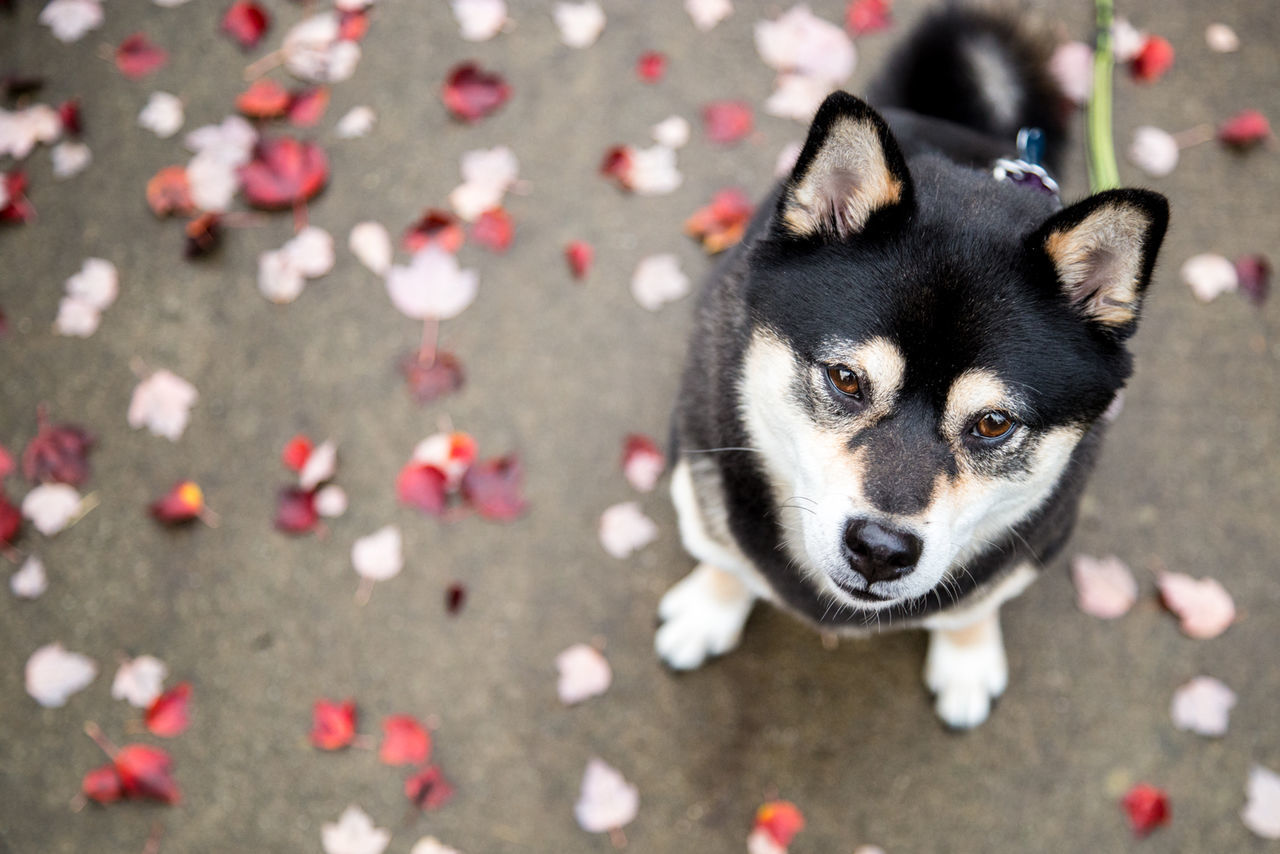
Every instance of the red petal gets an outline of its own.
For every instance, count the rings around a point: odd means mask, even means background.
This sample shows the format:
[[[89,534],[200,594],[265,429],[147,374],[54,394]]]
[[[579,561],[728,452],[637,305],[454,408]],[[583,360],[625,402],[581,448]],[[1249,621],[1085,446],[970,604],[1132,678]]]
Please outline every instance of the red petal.
[[[390,765],[419,764],[426,762],[431,752],[431,737],[427,730],[410,715],[392,715],[383,720],[383,740],[379,750],[379,760]]]
[[[1255,109],[1245,109],[1222,124],[1218,129],[1218,139],[1228,145],[1242,149],[1246,149],[1267,140],[1271,135],[1270,123],[1261,112]]]
[[[1148,37],[1140,51],[1132,60],[1130,66],[1131,73],[1134,78],[1143,82],[1153,82],[1165,74],[1174,63],[1174,51],[1172,45],[1162,37],[1153,35]]]
[[[184,250],[184,256],[189,259],[193,259],[205,256],[213,252],[220,245],[221,235],[221,216],[214,213],[205,213],[189,221],[184,228],[185,237]]]
[[[572,241],[566,246],[565,253],[566,260],[574,277],[580,280],[585,278],[593,262],[594,251],[591,245],[583,241]]]
[[[8,204],[0,209],[0,222],[8,222],[25,223],[34,217],[34,209],[25,195],[27,180],[25,173],[20,170],[15,170],[8,173],[0,173],[5,185]]]
[[[471,238],[476,242],[498,253],[504,253],[510,246],[513,241],[514,233],[514,226],[510,217],[504,208],[498,207],[483,212],[473,225],[471,231]]]
[[[157,70],[167,62],[168,56],[167,52],[150,42],[143,33],[135,33],[120,43],[115,54],[115,62],[119,70],[128,78],[139,79]]]
[[[1145,836],[1158,826],[1168,823],[1171,814],[1167,794],[1162,790],[1148,784],[1137,784],[1123,797],[1122,804],[1134,833],[1138,836]]]
[[[58,110],[60,122],[64,131],[69,135],[78,136],[82,133],[83,128],[82,123],[80,102],[78,98],[71,98],[59,105]]]
[[[156,216],[163,217],[174,213],[185,215],[193,213],[196,207],[191,195],[190,184],[185,167],[176,165],[163,168],[147,182],[146,197],[148,205]]]
[[[120,799],[123,795],[123,791],[120,776],[113,764],[107,764],[86,773],[82,781],[81,792],[87,798],[96,802],[104,804],[110,803]]]
[[[240,44],[246,50],[256,47],[268,28],[270,21],[268,13],[257,3],[246,0],[237,0],[227,11],[221,23],[221,29]]]
[[[271,79],[264,78],[256,81],[244,92],[237,96],[235,104],[238,111],[251,118],[275,118],[283,115],[290,105],[291,97],[289,93],[283,86]]]
[[[368,16],[365,10],[357,11],[343,11],[340,16],[339,25],[339,40],[357,42],[363,39],[368,30],[369,22]]]
[[[500,521],[510,521],[522,515],[527,510],[527,502],[520,493],[522,481],[522,470],[518,460],[513,454],[474,464],[464,475],[461,486],[462,496],[480,515],[488,519]]]
[[[188,704],[191,692],[191,683],[183,682],[157,697],[148,708],[145,715],[145,725],[152,734],[163,737],[174,737],[185,731],[189,724]]]
[[[396,487],[397,498],[402,503],[419,509],[431,515],[439,515],[443,514],[447,501],[446,487],[447,479],[445,474],[436,467],[411,461],[402,469],[397,478]]]
[[[446,79],[442,94],[444,104],[455,117],[470,122],[483,118],[496,110],[510,98],[510,87],[499,74],[485,72],[474,62],[465,62],[453,68]]]
[[[463,230],[456,217],[445,211],[434,209],[427,209],[421,218],[407,229],[403,238],[404,248],[413,254],[430,245],[436,245],[448,252],[456,253],[463,243],[465,238]]]
[[[315,747],[325,750],[336,750],[349,746],[354,739],[356,727],[356,708],[354,700],[348,700],[340,704],[325,700],[317,700],[313,707],[313,724],[309,739]]]
[[[0,490],[0,545],[8,545],[13,543],[16,538],[21,527],[22,517],[18,508],[9,501],[7,496]]]
[[[287,114],[288,120],[296,126],[309,127],[318,123],[326,111],[330,98],[330,93],[327,87],[320,86],[300,91],[294,94],[289,102]]]
[[[851,0],[846,12],[846,27],[850,34],[857,36],[886,29],[892,23],[889,10],[891,0]]]
[[[450,615],[455,615],[459,613],[464,606],[467,594],[467,587],[458,581],[449,585],[446,590],[445,601],[446,612]]]
[[[22,456],[23,475],[34,484],[55,482],[78,486],[84,483],[89,474],[88,455],[95,442],[94,438],[80,427],[68,424],[53,425],[49,423],[40,409],[37,413],[39,428],[37,435],[30,440]]]
[[[180,799],[180,793],[171,773],[171,759],[168,753],[162,749],[147,745],[135,744],[124,746],[114,757],[115,768],[119,775],[123,791],[127,797],[152,799],[175,805]]]
[[[614,179],[625,188],[629,188],[630,182],[630,176],[633,166],[631,151],[629,147],[624,145],[618,145],[607,150],[599,168],[600,174]]]
[[[754,206],[751,201],[741,190],[730,188],[718,192],[709,204],[698,210],[685,221],[684,228],[686,234],[699,240],[708,253],[715,254],[739,242],[754,212]]]
[[[747,102],[725,100],[712,102],[706,105],[703,110],[703,118],[704,130],[709,140],[715,143],[726,144],[734,144],[750,133],[754,125],[753,110]]]
[[[194,481],[181,481],[161,498],[151,504],[149,510],[152,516],[162,523],[175,524],[187,522],[198,518],[204,507],[204,500],[201,488]]]
[[[1239,282],[1239,290],[1256,306],[1261,306],[1266,300],[1269,294],[1271,269],[1270,263],[1266,257],[1260,254],[1243,255],[1234,262]]]
[[[665,75],[667,60],[666,54],[656,51],[650,51],[641,55],[637,60],[636,71],[641,80],[651,83],[659,81]]]
[[[15,470],[15,462],[10,452],[0,443],[0,482]]]
[[[805,820],[802,813],[793,803],[786,801],[773,801],[764,804],[758,809],[755,820],[755,827],[764,829],[779,846],[785,849],[790,845],[795,835],[805,827]]]
[[[240,169],[245,195],[251,206],[268,209],[288,208],[311,199],[326,185],[329,173],[327,158],[323,150],[314,144],[289,137],[263,139],[254,147],[254,159]]]
[[[299,534],[311,531],[318,522],[319,517],[314,504],[314,493],[295,488],[287,488],[279,491],[275,527],[284,533]]]
[[[286,467],[296,472],[300,472],[304,466],[312,451],[313,447],[312,441],[304,434],[297,434],[285,444],[282,454],[282,461]]]
[[[423,361],[417,351],[408,355],[401,363],[400,367],[411,395],[418,403],[425,404],[460,389],[464,383],[465,378],[460,361],[451,353],[439,349],[430,363]]]
[[[433,765],[415,774],[406,780],[404,790],[407,797],[418,809],[427,810],[438,808],[451,799],[454,793],[453,787],[443,776],[438,767]]]

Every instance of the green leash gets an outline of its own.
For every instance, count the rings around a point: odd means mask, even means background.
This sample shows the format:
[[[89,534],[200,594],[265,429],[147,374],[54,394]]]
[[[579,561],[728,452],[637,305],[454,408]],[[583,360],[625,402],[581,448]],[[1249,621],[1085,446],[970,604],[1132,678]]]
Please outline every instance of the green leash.
[[[1097,33],[1093,67],[1093,88],[1086,107],[1087,159],[1091,193],[1120,187],[1119,173],[1115,154],[1112,124],[1112,92],[1114,61],[1112,42],[1113,0],[1095,0]]]

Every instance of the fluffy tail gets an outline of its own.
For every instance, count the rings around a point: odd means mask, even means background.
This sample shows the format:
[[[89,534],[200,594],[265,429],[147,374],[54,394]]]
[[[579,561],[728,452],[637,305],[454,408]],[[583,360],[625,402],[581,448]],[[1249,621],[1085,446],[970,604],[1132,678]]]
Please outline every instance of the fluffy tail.
[[[1019,128],[1038,127],[1045,133],[1047,167],[1054,168],[1065,142],[1069,109],[1064,109],[1067,100],[1047,70],[1053,43],[1024,22],[1018,14],[954,3],[926,17],[894,51],[884,73],[871,87],[871,101],[878,107],[896,107],[954,122],[1013,144]]]

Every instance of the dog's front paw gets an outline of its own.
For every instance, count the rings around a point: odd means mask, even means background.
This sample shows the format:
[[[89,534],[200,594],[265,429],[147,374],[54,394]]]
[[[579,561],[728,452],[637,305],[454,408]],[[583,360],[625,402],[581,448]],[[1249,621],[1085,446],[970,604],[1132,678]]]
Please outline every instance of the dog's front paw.
[[[658,611],[662,624],[655,635],[655,651],[668,666],[678,670],[696,669],[709,657],[724,654],[737,645],[755,597],[737,577],[708,564],[700,564],[691,573],[668,590],[661,600]]]
[[[1007,686],[1008,669],[997,617],[992,616],[989,622],[958,632],[932,631],[924,671],[925,684],[936,696],[935,711],[945,724],[956,729],[971,729],[986,720],[990,712],[992,700],[1000,696]]]

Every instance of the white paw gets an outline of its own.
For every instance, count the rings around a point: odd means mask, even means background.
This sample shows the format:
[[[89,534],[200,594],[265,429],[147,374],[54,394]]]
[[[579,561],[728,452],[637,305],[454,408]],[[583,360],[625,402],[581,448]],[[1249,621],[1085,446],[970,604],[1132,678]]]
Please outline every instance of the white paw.
[[[956,729],[967,729],[977,726],[987,719],[993,699],[1000,696],[1007,686],[1008,673],[1007,662],[997,622],[993,620],[990,630],[983,632],[981,638],[964,644],[957,644],[944,631],[931,632],[924,673],[925,684],[936,696],[935,711],[945,724]]]
[[[655,635],[655,651],[668,666],[678,670],[696,669],[709,657],[725,654],[737,645],[755,597],[740,580],[726,572],[707,564],[700,564],[691,573],[668,590],[661,600],[658,611],[662,624]]]

